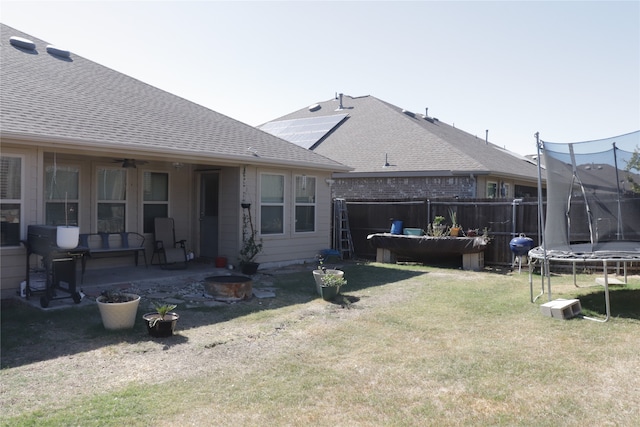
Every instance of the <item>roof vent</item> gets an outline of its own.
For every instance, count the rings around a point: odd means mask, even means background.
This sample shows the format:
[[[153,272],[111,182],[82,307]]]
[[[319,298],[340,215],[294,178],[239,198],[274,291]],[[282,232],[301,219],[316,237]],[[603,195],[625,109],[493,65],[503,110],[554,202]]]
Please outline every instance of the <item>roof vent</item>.
[[[411,117],[415,117],[415,113],[412,112],[408,110],[404,109],[403,108],[402,112],[407,115]]]
[[[10,44],[14,46],[29,50],[35,50],[36,46],[35,43],[30,40],[21,37],[13,36],[11,37],[10,38]]]
[[[317,111],[322,107],[318,104],[314,104],[308,107],[309,111],[313,112]]]
[[[46,49],[49,54],[60,57],[65,58],[69,58],[71,54],[70,51],[56,47],[52,45],[47,45]]]

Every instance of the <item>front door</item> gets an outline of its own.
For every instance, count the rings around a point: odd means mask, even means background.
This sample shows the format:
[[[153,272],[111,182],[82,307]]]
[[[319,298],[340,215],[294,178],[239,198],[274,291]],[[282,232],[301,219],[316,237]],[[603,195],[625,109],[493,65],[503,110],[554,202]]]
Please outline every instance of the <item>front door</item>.
[[[219,195],[219,174],[215,171],[201,174],[200,191],[200,256],[207,259],[213,259],[218,256],[218,234],[219,236],[218,223]]]

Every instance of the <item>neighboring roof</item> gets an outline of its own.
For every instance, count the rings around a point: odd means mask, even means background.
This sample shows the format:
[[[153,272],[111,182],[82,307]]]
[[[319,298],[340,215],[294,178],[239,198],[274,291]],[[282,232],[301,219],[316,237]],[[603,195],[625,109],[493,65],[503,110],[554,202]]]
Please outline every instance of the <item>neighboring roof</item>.
[[[273,121],[301,119],[347,113],[348,117],[335,128],[327,133],[311,150],[354,168],[348,175],[437,175],[490,174],[529,180],[537,179],[538,172],[536,164],[525,157],[509,151],[431,117],[406,111],[372,96],[353,97],[343,96],[341,109],[338,99],[332,99],[289,114]],[[390,165],[385,167],[385,161]]]
[[[57,146],[80,147],[85,151],[98,150],[137,152],[172,158],[190,158],[204,162],[227,162],[294,166],[336,171],[345,171],[350,169],[332,160],[259,130],[255,128],[74,54],[66,58],[65,51],[47,49],[47,43],[0,23],[1,68],[0,73],[0,137],[27,142],[56,143]],[[11,36],[27,39],[35,43],[35,49],[24,48],[10,43]]]

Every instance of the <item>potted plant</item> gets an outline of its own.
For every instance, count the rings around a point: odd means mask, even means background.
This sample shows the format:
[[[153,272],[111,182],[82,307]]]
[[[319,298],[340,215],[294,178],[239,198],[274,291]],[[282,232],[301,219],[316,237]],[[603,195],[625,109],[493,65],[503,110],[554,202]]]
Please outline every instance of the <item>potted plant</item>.
[[[161,304],[153,302],[156,312],[147,313],[142,316],[146,322],[147,330],[150,336],[155,337],[168,337],[173,335],[177,321],[179,317],[178,313],[172,312],[177,306],[173,304]]]
[[[263,247],[262,239],[258,237],[253,225],[249,203],[242,203],[243,213],[243,242],[239,254],[239,265],[243,274],[251,275],[255,274],[260,264],[254,261],[255,257],[262,251]]]
[[[132,293],[123,293],[115,291],[104,291],[95,299],[99,309],[104,327],[109,330],[130,329],[134,326],[138,307],[140,300],[140,296]]]
[[[333,274],[323,274],[321,277],[322,286],[321,284],[321,296],[325,301],[329,301],[336,297],[340,292],[340,288],[348,283],[347,282],[343,275]]]
[[[434,218],[433,223],[430,225],[428,234],[434,237],[443,237],[446,233],[446,227],[443,223],[445,219],[445,216],[436,215]]]
[[[478,235],[478,230],[477,228],[475,229],[468,229],[465,234],[466,234],[467,237],[474,237]]]
[[[318,255],[318,265],[317,269],[313,270],[314,281],[315,281],[317,293],[324,298],[323,293],[323,287],[325,287],[325,281],[331,282],[335,279],[330,279],[327,277],[332,277],[343,278],[344,274],[343,270],[332,269],[328,269],[324,264],[324,257]]]
[[[450,209],[449,210],[449,214],[451,222],[450,235],[450,236],[454,237],[458,237],[460,233],[461,229],[461,227],[457,222],[457,214],[454,210]]]

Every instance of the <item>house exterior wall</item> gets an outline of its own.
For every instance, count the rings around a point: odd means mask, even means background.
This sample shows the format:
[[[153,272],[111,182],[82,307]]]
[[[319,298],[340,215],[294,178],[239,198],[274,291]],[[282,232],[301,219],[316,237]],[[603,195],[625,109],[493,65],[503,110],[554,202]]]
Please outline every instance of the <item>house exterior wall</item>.
[[[14,147],[7,141],[2,140],[2,155],[16,155],[22,159],[21,172],[22,176],[21,183],[22,197],[20,221],[21,239],[25,237],[26,224],[35,224],[37,218],[39,201],[37,195],[39,190],[38,183],[40,158],[37,148],[28,148]],[[25,279],[26,269],[26,249],[21,245],[17,246],[4,247],[0,248],[0,270],[1,274],[0,295],[3,299],[8,296],[9,292],[14,293],[19,287],[20,282]]]
[[[285,196],[283,234],[260,235],[263,241],[263,252],[257,257],[256,261],[266,266],[273,266],[282,265],[293,262],[303,262],[313,259],[321,249],[331,248],[331,190],[326,181],[330,178],[330,173],[298,169],[262,168],[247,167],[247,177],[246,200],[250,201],[254,225],[258,230],[261,224],[260,199],[260,182],[262,174],[275,174],[284,176]],[[295,176],[315,177],[316,184],[315,223],[315,230],[311,232],[295,232],[295,215],[294,188]],[[242,221],[242,211],[238,220]]]
[[[229,263],[235,264],[235,257],[239,250],[239,241],[241,222],[238,214],[240,203],[240,176],[242,168],[222,168],[220,172],[220,183],[219,230],[219,241],[218,250],[219,256],[226,257]]]
[[[256,260],[265,266],[274,266],[307,261],[315,257],[319,250],[329,248],[331,243],[331,192],[327,181],[331,173],[285,167],[231,166],[211,167],[219,172],[219,223],[218,254],[228,258],[230,263],[237,264],[237,257],[242,241],[242,209],[239,204],[244,198],[252,203],[253,222],[258,228],[260,224],[260,176],[265,173],[282,174],[285,178],[284,230],[283,234],[263,236],[264,250]],[[20,239],[26,239],[28,224],[45,224],[45,169],[47,165],[70,165],[79,167],[78,223],[81,233],[95,233],[97,229],[97,197],[96,193],[97,177],[97,168],[102,167],[121,169],[120,165],[106,157],[91,157],[75,152],[59,152],[54,156],[50,149],[36,146],[11,145],[9,141],[2,140],[2,154],[19,155],[22,159],[22,205],[20,223]],[[175,219],[176,238],[187,240],[188,249],[193,250],[198,256],[199,243],[200,187],[200,170],[209,168],[186,164],[181,169],[174,168],[169,161],[151,161],[134,169],[127,169],[126,231],[139,232],[145,236],[147,260],[151,261],[153,250],[153,233],[144,233],[143,214],[143,177],[145,171],[166,172],[169,176],[169,215]],[[297,175],[316,178],[315,230],[311,232],[295,232],[294,180]],[[0,247],[0,296],[5,297],[14,294],[25,277],[27,268],[26,249],[22,246]],[[91,259],[86,268],[101,268],[131,265],[131,257],[106,257]],[[32,255],[29,261],[31,267],[40,266],[40,257]]]

